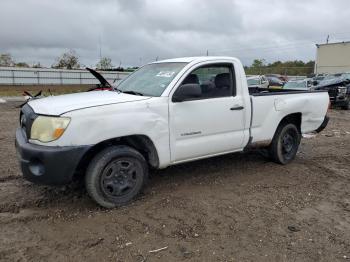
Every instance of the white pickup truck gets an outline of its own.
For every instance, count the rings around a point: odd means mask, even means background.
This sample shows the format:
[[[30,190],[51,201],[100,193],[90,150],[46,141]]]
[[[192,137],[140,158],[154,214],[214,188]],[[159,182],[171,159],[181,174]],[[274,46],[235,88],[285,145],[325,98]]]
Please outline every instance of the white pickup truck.
[[[165,60],[147,64],[129,76],[111,90],[86,92],[31,100],[23,106],[20,115],[20,126],[16,132],[16,146],[23,175],[27,179],[35,183],[50,184],[61,184],[68,183],[78,174],[83,174],[88,194],[100,205],[109,208],[125,204],[132,200],[142,189],[148,177],[148,168],[165,168],[171,165],[234,152],[238,152],[250,147],[261,147],[267,149],[272,160],[281,164],[288,164],[296,155],[302,134],[315,131],[319,132],[327,125],[328,119],[327,114],[329,99],[327,91],[309,91],[261,90],[257,93],[249,94],[245,73],[241,62],[237,59],[229,57],[195,57]],[[101,77],[104,88],[110,84]]]

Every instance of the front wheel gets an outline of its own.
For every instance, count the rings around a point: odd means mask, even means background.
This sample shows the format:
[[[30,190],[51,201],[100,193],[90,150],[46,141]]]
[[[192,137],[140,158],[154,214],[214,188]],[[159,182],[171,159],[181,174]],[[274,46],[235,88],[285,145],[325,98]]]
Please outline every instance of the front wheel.
[[[294,124],[290,123],[288,124],[280,125],[277,129],[269,149],[270,155],[275,162],[284,165],[290,163],[294,159],[298,149],[301,139],[301,135],[297,127]]]
[[[134,199],[141,191],[148,177],[148,171],[147,164],[143,156],[139,152],[132,148],[127,146],[112,146],[103,150],[95,156],[89,165],[86,173],[85,180],[86,189],[89,195],[95,202],[104,207],[109,208],[125,205]]]

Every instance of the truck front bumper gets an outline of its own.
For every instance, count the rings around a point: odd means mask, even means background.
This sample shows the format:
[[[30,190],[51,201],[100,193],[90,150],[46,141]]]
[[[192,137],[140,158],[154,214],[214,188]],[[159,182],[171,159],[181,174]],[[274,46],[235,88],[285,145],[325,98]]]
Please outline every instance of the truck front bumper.
[[[91,146],[69,146],[65,147],[51,146],[44,146],[28,143],[25,133],[20,127],[16,131],[16,139],[15,144],[21,168],[24,178],[34,183],[53,185],[60,185],[70,183],[78,165],[83,156]]]

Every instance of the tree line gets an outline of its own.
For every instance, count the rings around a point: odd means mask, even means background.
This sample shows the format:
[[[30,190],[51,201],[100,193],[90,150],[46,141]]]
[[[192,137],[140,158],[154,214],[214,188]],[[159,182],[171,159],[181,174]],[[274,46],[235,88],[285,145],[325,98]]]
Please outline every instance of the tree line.
[[[301,75],[305,76],[310,75],[314,72],[315,61],[310,61],[306,62],[299,60],[281,62],[283,61],[276,61],[272,63],[266,63],[264,59],[255,59],[251,66],[245,66],[246,74],[253,75],[273,74],[290,75]]]
[[[55,62],[51,66],[51,68],[58,69],[79,69],[84,66],[80,63],[79,58],[75,50],[68,50],[56,58]],[[15,62],[10,53],[4,53],[0,55],[0,66],[7,67],[23,67],[42,68],[41,63],[34,63],[32,66],[25,62]],[[100,70],[124,71],[133,71],[139,67],[132,67],[124,68],[120,66],[116,67],[112,65],[112,59],[108,57],[102,57],[98,62],[95,67]]]
[[[304,62],[300,60],[281,62],[283,61],[276,61],[272,63],[266,63],[264,59],[255,59],[251,65],[244,67],[247,74],[252,75],[270,74],[270,73],[286,75],[309,75],[313,73],[315,61]],[[68,50],[60,56],[56,58],[55,62],[52,64],[51,68],[62,69],[78,69],[85,66],[82,66],[79,60],[79,56],[77,55],[76,51],[72,50]],[[119,65],[118,67],[113,66],[111,58],[107,57],[102,57],[96,65],[96,68],[100,70],[127,71],[133,71],[139,67],[134,67],[124,68]],[[15,62],[11,55],[7,53],[3,54],[0,54],[0,66],[4,66],[9,67],[13,66],[18,67],[29,67],[38,68],[42,67],[40,63],[36,63],[31,66],[24,62]]]

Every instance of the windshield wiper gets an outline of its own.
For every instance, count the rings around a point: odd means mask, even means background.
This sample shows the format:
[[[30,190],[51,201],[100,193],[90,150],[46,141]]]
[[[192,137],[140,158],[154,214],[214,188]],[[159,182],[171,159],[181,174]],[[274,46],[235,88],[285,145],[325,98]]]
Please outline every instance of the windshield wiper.
[[[119,90],[124,93],[129,94],[143,96],[145,95],[141,93],[136,91],[130,91],[132,90],[128,91],[125,91]]]

